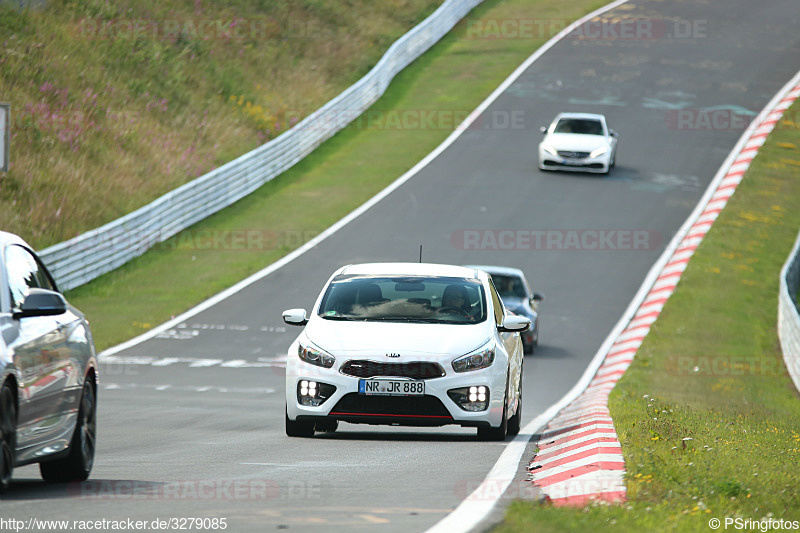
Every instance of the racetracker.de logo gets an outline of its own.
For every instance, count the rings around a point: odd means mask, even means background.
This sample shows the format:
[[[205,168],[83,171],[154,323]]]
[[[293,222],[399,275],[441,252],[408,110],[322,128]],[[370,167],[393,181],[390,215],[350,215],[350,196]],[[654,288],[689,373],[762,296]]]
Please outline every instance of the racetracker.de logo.
[[[668,356],[665,362],[665,369],[668,374],[677,376],[708,377],[712,378],[753,376],[762,377],[774,377],[786,375],[786,369],[782,361],[774,357],[750,355],[683,355],[673,354]]]
[[[96,40],[132,41],[142,39],[164,40],[174,42],[180,39],[187,39],[235,41],[263,41],[273,39],[301,39],[320,38],[324,33],[320,23],[312,20],[293,19],[282,23],[270,18],[261,17],[251,18],[193,18],[150,19],[138,18],[118,18],[114,19],[86,18],[80,20],[75,30],[78,37],[83,39]]]
[[[707,19],[675,20],[631,17],[609,19],[597,17],[579,25],[567,34],[564,38],[569,40],[608,41],[624,40],[639,41],[704,38],[707,36]],[[507,39],[546,40],[551,38],[568,27],[571,21],[563,19],[536,19],[509,18],[505,19],[471,19],[466,21],[466,38],[471,39]]]
[[[660,249],[663,239],[659,232],[648,230],[615,229],[611,230],[583,229],[548,230],[507,229],[509,230],[458,230],[452,233],[450,238],[451,244],[456,250],[499,251],[565,251],[569,250],[580,251],[643,251]]]
[[[300,481],[280,483],[271,479],[240,479],[222,480],[206,479],[158,483],[138,480],[92,480],[67,485],[67,492],[70,497],[91,500],[123,500],[203,501],[224,500],[320,500],[322,487],[320,482],[310,482]]]

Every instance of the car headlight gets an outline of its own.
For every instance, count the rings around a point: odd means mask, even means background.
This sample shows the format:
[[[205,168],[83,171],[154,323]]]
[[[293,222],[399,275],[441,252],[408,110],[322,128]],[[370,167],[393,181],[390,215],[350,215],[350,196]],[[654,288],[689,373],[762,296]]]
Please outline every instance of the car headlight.
[[[300,342],[298,346],[298,355],[300,359],[310,364],[327,368],[331,368],[335,361],[335,357],[329,354],[323,350],[314,346],[309,343],[304,343]]]
[[[557,150],[553,147],[549,145],[542,145],[542,149],[549,154],[556,157],[558,156]]]
[[[452,367],[457,372],[465,372],[489,367],[493,363],[495,356],[495,344],[491,341],[476,351],[456,359],[452,361]]]
[[[590,158],[595,158],[608,152],[608,147],[604,146],[603,146],[596,149],[590,153]]]

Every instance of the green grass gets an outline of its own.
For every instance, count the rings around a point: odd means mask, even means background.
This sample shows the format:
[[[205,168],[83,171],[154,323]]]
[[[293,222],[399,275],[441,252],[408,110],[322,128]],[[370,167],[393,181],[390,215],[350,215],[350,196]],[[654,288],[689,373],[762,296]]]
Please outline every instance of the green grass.
[[[443,127],[396,128],[387,120],[361,120],[331,139],[294,168],[241,201],[206,220],[123,267],[67,294],[71,302],[90,317],[98,349],[103,349],[141,333],[226,288],[298,247],[302,237],[318,234],[396,179],[441,143],[451,131]],[[481,5],[436,46],[398,76],[387,92],[365,116],[395,116],[393,112],[432,110],[464,115],[473,109],[549,36],[543,34],[540,39],[477,39],[473,21],[482,18],[487,20],[540,18],[556,20],[573,19],[603,4],[603,0],[585,0],[567,5],[555,0],[490,0]],[[199,232],[252,231],[279,236],[275,241],[266,238],[264,248],[229,250],[196,250],[197,236]]]
[[[785,369],[777,337],[777,301],[779,272],[790,251],[800,227],[800,180],[796,179],[800,156],[800,129],[785,119],[768,139],[732,199],[695,254],[681,280],[630,367],[612,393],[609,404],[625,457],[629,504],[621,506],[596,505],[583,509],[564,509],[520,503],[513,504],[499,532],[525,531],[535,522],[537,531],[592,530],[612,525],[619,530],[642,531],[664,530],[707,531],[710,518],[777,519],[800,520],[800,494],[797,483],[800,460],[800,398]],[[798,116],[800,103],[794,104],[787,116]]]
[[[272,139],[354,83],[376,63],[391,43],[435,10],[443,0],[294,0],[229,0],[223,3],[202,0],[138,0],[134,1],[66,0],[46,2],[42,9],[16,9],[16,2],[0,2],[0,99],[11,103],[10,171],[0,178],[0,228],[21,235],[38,250],[120,217],[188,181]]]

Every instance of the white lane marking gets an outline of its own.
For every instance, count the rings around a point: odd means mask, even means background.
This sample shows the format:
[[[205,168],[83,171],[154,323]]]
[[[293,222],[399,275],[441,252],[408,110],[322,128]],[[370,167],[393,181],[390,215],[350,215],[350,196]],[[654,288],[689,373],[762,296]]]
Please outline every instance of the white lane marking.
[[[385,518],[377,517],[373,515],[363,514],[355,514],[354,516],[372,524],[383,524],[390,523],[390,520]]]
[[[233,360],[222,363],[220,366],[222,367],[229,368],[240,368],[248,366],[248,362],[244,360]]]
[[[201,359],[203,360],[196,361],[188,365],[193,368],[204,367],[209,367],[217,365],[225,361],[221,359]]]
[[[151,363],[153,367],[154,366],[160,367],[164,366],[168,366],[176,363],[180,361],[179,360],[178,358],[164,358],[155,361]]]

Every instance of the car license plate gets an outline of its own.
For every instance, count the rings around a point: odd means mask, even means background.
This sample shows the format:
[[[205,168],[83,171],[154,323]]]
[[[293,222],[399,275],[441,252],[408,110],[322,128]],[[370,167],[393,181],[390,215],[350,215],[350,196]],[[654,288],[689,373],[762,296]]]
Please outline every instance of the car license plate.
[[[359,393],[366,395],[412,396],[424,395],[425,391],[425,381],[377,379],[359,379]]]
[[[582,164],[582,160],[580,159],[571,158],[568,158],[564,159],[563,164],[573,166],[577,166]]]

